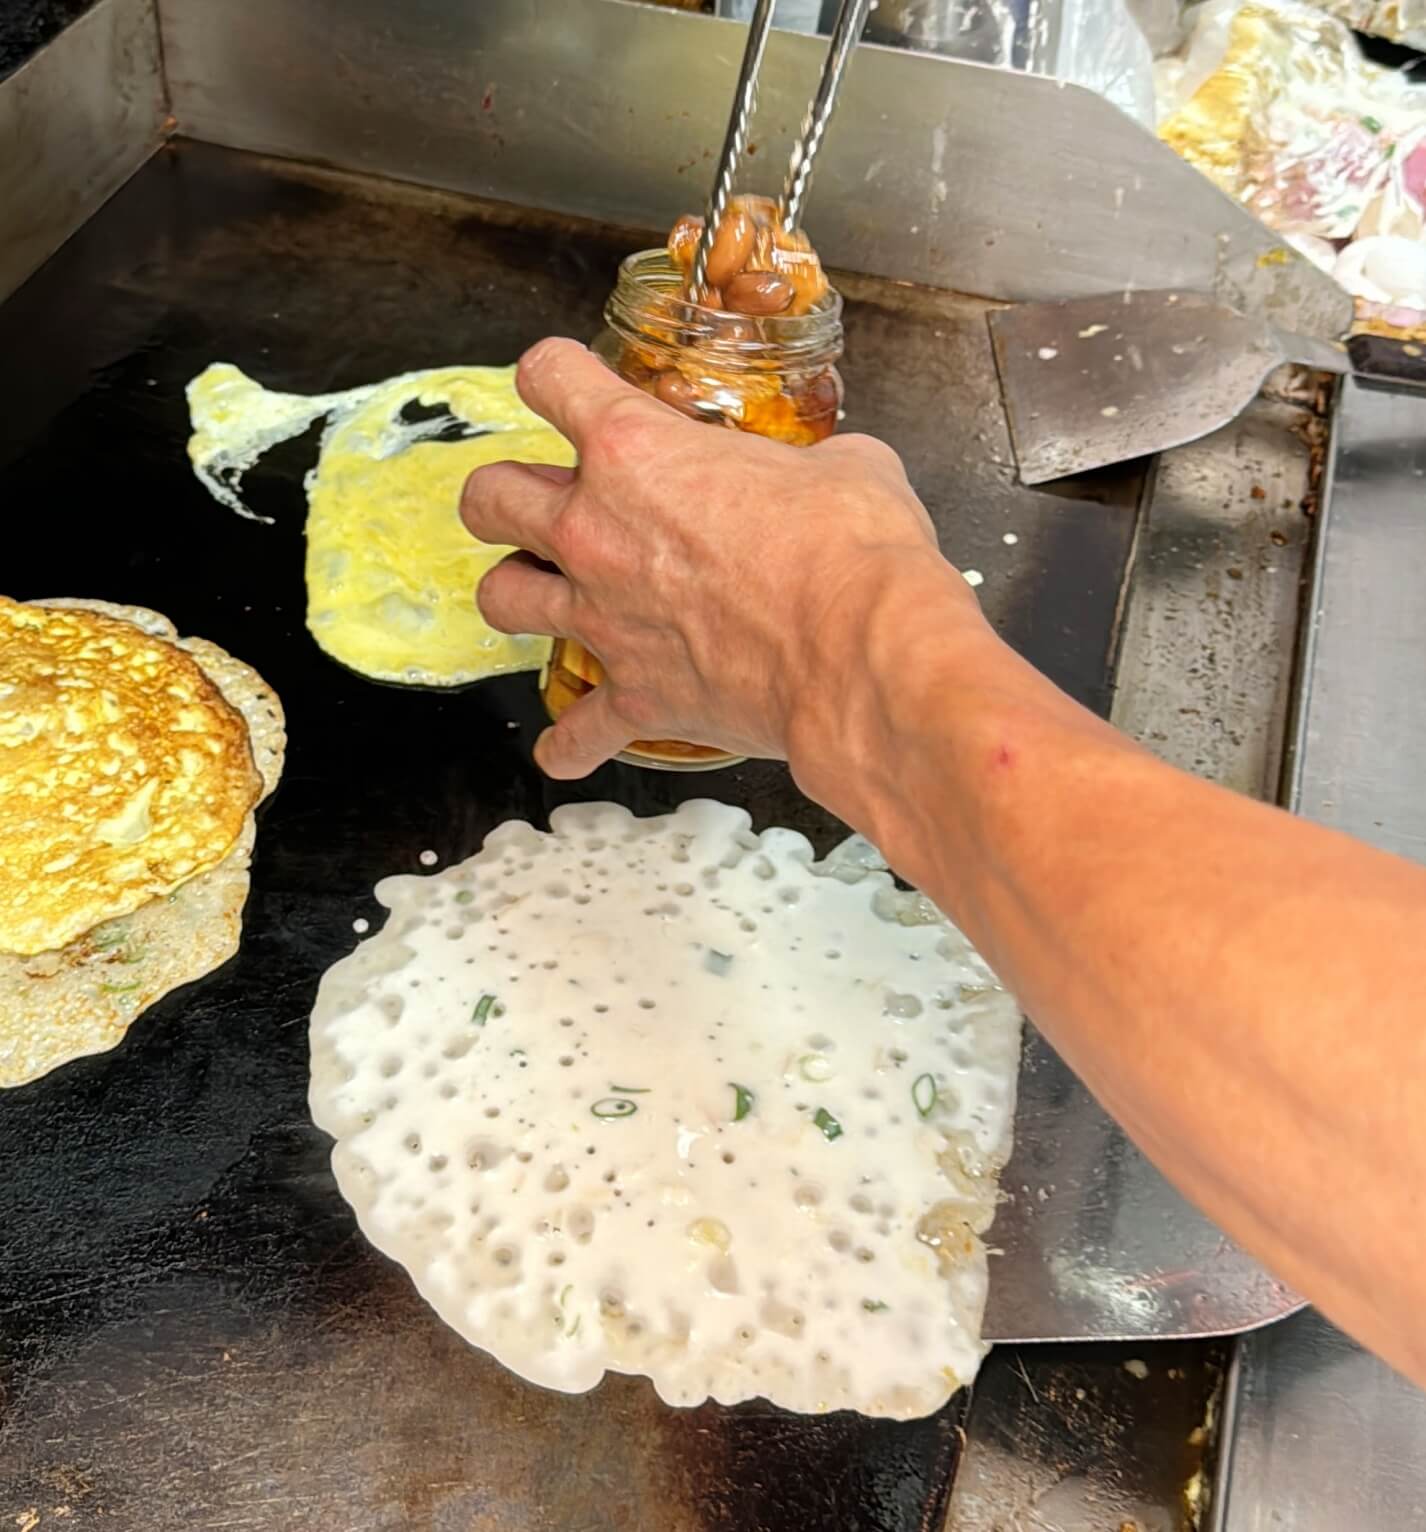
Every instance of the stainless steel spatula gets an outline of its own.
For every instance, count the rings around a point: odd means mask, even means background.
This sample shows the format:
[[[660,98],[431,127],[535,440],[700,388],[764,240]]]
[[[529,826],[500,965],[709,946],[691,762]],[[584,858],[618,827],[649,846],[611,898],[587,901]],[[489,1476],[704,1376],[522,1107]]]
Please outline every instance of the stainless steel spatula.
[[[1170,448],[1204,436],[1235,418],[1257,394],[1268,373],[1289,361],[1334,373],[1352,372],[1352,362],[1342,346],[1282,331],[1264,319],[1246,317],[1197,292],[1147,291],[1050,303],[1026,303],[991,312],[989,322],[1012,441],[1022,480],[1031,485]]]

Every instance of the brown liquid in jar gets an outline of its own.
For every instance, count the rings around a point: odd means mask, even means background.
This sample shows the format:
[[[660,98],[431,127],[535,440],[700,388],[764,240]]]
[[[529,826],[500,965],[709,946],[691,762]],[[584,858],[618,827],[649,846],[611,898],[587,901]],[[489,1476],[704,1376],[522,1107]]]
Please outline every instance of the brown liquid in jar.
[[[813,445],[835,432],[844,392],[835,364],[841,353],[841,306],[804,234],[783,229],[769,198],[734,198],[715,239],[708,265],[709,290],[696,299],[688,289],[702,220],[685,216],[672,230],[666,251],[644,251],[625,260],[605,312],[607,324],[592,349],[622,377],[696,421],[746,431],[797,446]],[[605,675],[598,660],[575,640],[557,639],[540,687],[552,720],[598,685]],[[663,740],[632,743],[618,758],[629,763],[669,770],[709,769],[737,763],[741,757],[701,744]]]

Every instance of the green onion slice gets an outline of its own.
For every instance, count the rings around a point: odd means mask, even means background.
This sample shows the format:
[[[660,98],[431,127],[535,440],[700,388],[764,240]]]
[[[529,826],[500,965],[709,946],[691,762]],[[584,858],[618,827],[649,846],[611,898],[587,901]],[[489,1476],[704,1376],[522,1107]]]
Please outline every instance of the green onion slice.
[[[491,1012],[496,1000],[496,995],[487,993],[482,995],[478,1001],[472,1013],[472,1022],[477,1025],[484,1025]]]
[[[746,1087],[735,1082],[728,1082],[735,1093],[735,1108],[733,1121],[740,1121],[750,1114],[753,1109],[756,1099],[754,1093]]]
[[[884,1301],[873,1299],[864,1299],[862,1302],[862,1308],[869,1313],[883,1312],[889,1310],[889,1305]]]
[[[615,1084],[610,1084],[609,1089],[613,1092],[626,1095],[650,1093],[651,1088],[645,1087],[626,1087]]]
[[[616,1097],[606,1097],[595,1102],[589,1110],[596,1118],[607,1119],[624,1118],[634,1115],[638,1109],[637,1104],[630,1100]]]
[[[919,1115],[924,1118],[929,1116],[937,1100],[937,1087],[933,1074],[925,1073],[916,1078],[911,1088],[911,1092],[913,1103]]]
[[[825,1108],[819,1107],[814,1115],[813,1121],[827,1140],[832,1141],[841,1136],[844,1130],[841,1125]]]

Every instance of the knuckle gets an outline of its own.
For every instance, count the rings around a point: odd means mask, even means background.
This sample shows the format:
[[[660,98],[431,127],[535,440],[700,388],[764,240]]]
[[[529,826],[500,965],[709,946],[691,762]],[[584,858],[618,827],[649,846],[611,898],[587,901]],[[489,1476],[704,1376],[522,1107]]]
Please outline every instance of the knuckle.
[[[540,605],[540,622],[537,630],[555,636],[569,635],[572,626],[571,617],[573,603],[569,588],[561,582],[548,586],[545,600]]]
[[[554,732],[554,737],[562,753],[566,755],[575,755],[583,752],[585,744],[585,726],[577,708],[564,713],[559,719]]]
[[[862,458],[868,465],[883,470],[894,470],[899,476],[903,471],[902,460],[896,451],[880,439],[864,433],[850,433],[844,436],[829,440],[840,443],[841,449]]]
[[[477,583],[475,594],[477,608],[483,618],[492,626],[498,629],[502,629],[502,620],[507,608],[505,584],[507,577],[501,573],[505,566],[501,563],[488,571]]]
[[[587,435],[584,445],[585,460],[613,467],[625,467],[645,461],[656,448],[656,438],[662,428],[674,423],[663,417],[664,412],[650,408],[651,401],[644,395],[630,394],[615,398],[602,408]]]
[[[651,692],[642,687],[620,687],[613,700],[613,707],[619,721],[635,733],[641,735],[656,728],[660,722],[661,711],[656,698]]]
[[[478,467],[467,476],[461,492],[461,513],[468,523],[483,519],[489,510],[494,509],[508,481],[510,464],[502,462],[496,462]]]
[[[578,629],[578,639],[588,651],[599,659],[606,673],[617,663],[617,658],[611,662],[609,658],[612,649],[610,629],[597,611],[593,609],[587,599],[572,596],[570,617],[572,626]]]
[[[600,542],[599,529],[595,520],[583,512],[578,503],[572,503],[560,509],[551,521],[548,533],[549,544],[561,571],[575,576],[586,575],[598,556]]]
[[[558,727],[563,734],[567,754],[583,758],[590,758],[606,753],[607,745],[605,736],[607,732],[592,709],[577,708],[562,716]]]
[[[460,513],[466,524],[472,526],[480,515],[488,486],[488,467],[481,467],[472,471],[466,478],[462,486],[460,497]]]

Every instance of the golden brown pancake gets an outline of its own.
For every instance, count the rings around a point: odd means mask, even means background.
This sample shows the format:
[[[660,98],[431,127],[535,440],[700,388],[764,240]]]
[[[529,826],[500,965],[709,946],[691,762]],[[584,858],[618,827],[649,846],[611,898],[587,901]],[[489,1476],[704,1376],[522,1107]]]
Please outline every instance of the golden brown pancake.
[[[219,863],[232,850],[263,787],[244,720],[193,655],[137,625],[97,611],[22,604],[0,596],[0,952],[27,957],[62,948],[103,922],[131,913]]]
[[[61,949],[27,957],[0,954],[0,1087],[22,1085],[71,1060],[116,1047],[134,1020],[164,994],[217,968],[238,950],[255,828],[250,812],[233,847],[215,867],[197,875],[173,892],[156,897],[129,914],[102,923]],[[168,620],[146,609],[88,602],[43,602],[46,607],[103,611],[191,654],[245,722],[266,795],[275,788],[282,769],[286,739],[282,709],[274,693],[254,670],[207,640],[180,639]]]

